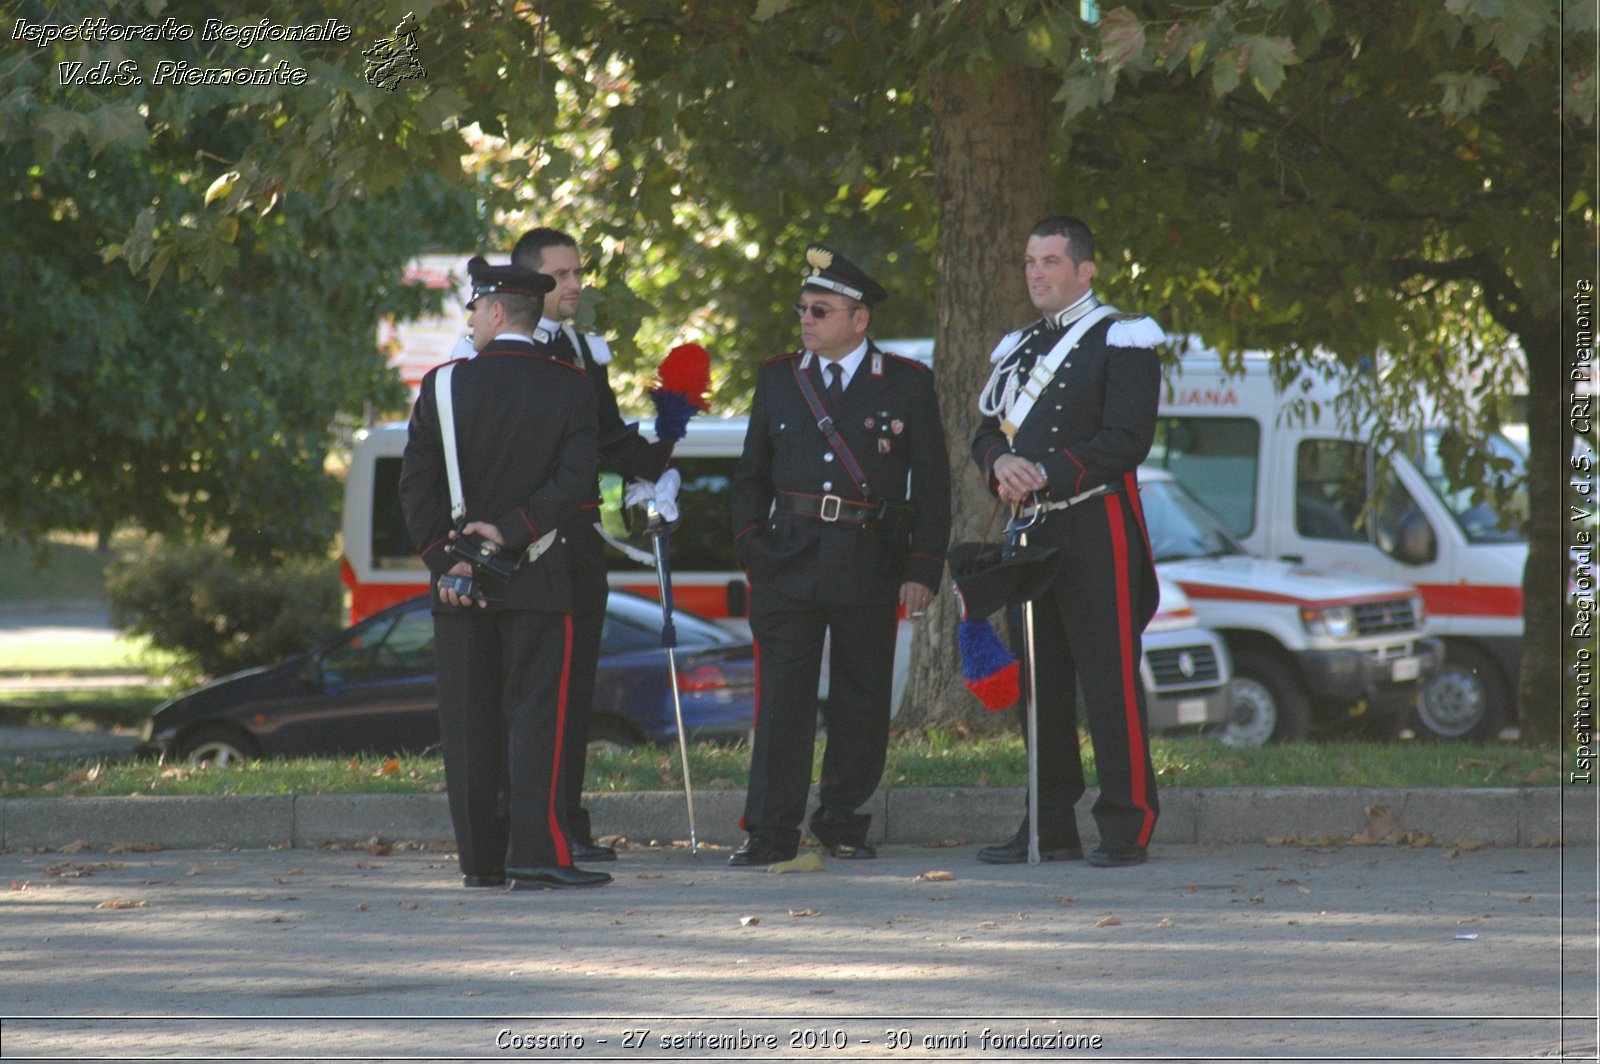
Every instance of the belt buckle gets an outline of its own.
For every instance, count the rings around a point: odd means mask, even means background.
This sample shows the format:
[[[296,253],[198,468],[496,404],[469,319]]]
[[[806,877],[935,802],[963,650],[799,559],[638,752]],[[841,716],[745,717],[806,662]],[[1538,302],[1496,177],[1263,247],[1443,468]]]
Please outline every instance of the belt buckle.
[[[840,518],[842,503],[842,497],[832,494],[823,495],[818,519],[826,523],[837,522]],[[831,513],[829,507],[830,502],[832,506]]]

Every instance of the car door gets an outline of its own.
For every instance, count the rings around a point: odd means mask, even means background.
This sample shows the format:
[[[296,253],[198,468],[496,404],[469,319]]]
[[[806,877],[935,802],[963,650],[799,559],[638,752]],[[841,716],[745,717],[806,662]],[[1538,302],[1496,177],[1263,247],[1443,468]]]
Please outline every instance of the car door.
[[[277,727],[277,740],[284,753],[292,755],[341,754],[369,751],[379,753],[423,750],[438,743],[437,700],[432,619],[425,602],[417,607],[379,616],[349,632],[343,640],[308,661],[305,677],[306,696],[284,710]]]

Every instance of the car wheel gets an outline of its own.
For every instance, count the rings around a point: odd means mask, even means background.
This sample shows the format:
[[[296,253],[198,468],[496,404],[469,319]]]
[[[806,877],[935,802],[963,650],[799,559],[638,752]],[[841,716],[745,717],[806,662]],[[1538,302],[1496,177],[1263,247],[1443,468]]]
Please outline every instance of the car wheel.
[[[216,726],[200,728],[180,736],[175,744],[176,760],[197,767],[226,767],[259,758],[259,750],[253,741],[237,730]]]
[[[1230,717],[1222,732],[1222,741],[1229,746],[1254,746],[1303,740],[1310,732],[1309,703],[1291,670],[1269,655],[1251,651],[1239,651],[1234,654],[1234,676],[1230,686]]]
[[[1438,672],[1423,685],[1415,714],[1417,738],[1430,741],[1493,741],[1504,726],[1507,715],[1508,693],[1497,668],[1482,652],[1468,645],[1451,642],[1446,644],[1445,660]]]

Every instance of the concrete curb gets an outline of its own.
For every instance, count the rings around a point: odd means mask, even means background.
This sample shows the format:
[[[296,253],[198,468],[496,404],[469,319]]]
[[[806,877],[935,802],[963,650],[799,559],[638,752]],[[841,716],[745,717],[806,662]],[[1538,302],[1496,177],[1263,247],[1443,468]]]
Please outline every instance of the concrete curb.
[[[445,794],[321,795],[228,797],[23,798],[0,801],[0,849],[56,849],[77,843],[92,848],[157,846],[170,849],[300,847],[369,841],[450,842],[452,833]],[[1336,843],[1365,832],[1372,806],[1386,806],[1407,837],[1430,836],[1440,845],[1468,841],[1494,846],[1595,845],[1597,832],[1593,802],[1565,800],[1560,788],[1383,789],[1379,788],[1217,788],[1165,790],[1155,844],[1177,845],[1268,842],[1276,839]],[[1000,841],[1013,830],[1027,804],[1021,788],[898,788],[878,791],[864,811],[873,814],[872,842],[915,845]],[[598,833],[643,841],[687,839],[688,825],[684,796],[679,791],[592,794],[586,798]],[[743,791],[709,790],[695,793],[699,841],[726,846],[739,844]],[[1086,843],[1097,841],[1090,811],[1096,794],[1091,791],[1079,805],[1079,821]]]

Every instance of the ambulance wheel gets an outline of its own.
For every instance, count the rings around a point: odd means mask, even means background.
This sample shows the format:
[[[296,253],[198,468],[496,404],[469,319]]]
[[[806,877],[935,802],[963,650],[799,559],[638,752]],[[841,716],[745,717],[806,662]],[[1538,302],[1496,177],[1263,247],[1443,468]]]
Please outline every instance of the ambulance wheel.
[[[1445,660],[1436,674],[1423,685],[1415,713],[1417,739],[1431,741],[1462,741],[1493,742],[1505,724],[1508,701],[1507,687],[1494,663],[1482,652],[1472,646],[1451,641],[1446,643]]]
[[[1222,742],[1232,746],[1254,746],[1303,740],[1310,732],[1310,705],[1291,670],[1273,657],[1257,651],[1241,650],[1234,653],[1234,675],[1230,688],[1231,705],[1229,719],[1222,732]]]

